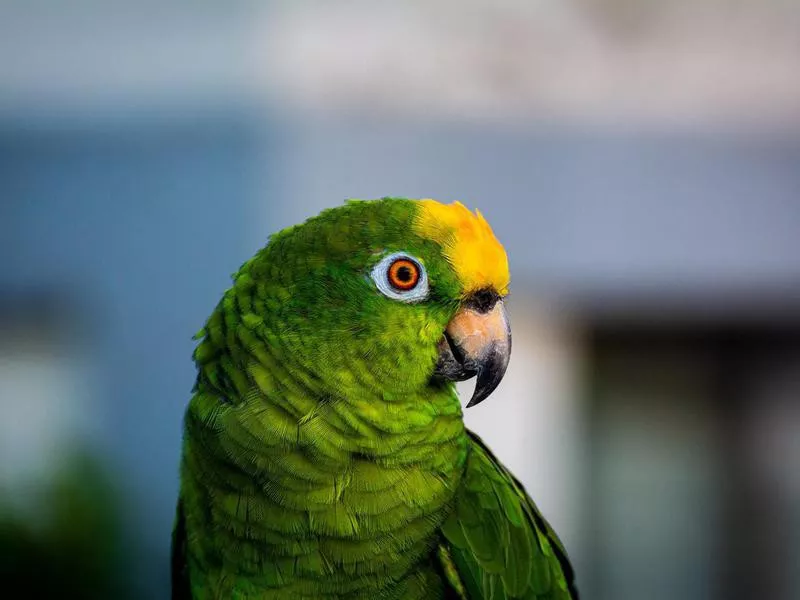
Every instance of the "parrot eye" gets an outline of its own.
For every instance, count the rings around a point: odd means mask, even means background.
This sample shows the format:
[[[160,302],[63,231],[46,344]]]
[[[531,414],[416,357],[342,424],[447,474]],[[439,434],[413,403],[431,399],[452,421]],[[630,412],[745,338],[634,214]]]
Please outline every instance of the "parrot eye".
[[[406,302],[412,302],[424,299],[428,293],[428,284],[426,272],[420,261],[415,258],[403,253],[395,253],[383,258],[373,269],[371,273],[372,278],[380,291],[387,297]]]
[[[396,260],[390,265],[387,276],[389,282],[393,287],[399,291],[407,291],[414,288],[418,283],[420,275],[419,269],[415,263],[409,260],[400,258]]]

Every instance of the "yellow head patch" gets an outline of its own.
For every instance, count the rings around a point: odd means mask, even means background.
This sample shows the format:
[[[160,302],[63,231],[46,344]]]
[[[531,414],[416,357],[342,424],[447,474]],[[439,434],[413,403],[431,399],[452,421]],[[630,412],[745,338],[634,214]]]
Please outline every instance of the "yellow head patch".
[[[503,247],[494,235],[488,223],[477,209],[474,214],[459,201],[447,205],[431,199],[418,200],[420,207],[414,225],[416,233],[422,237],[435,241],[442,247],[445,256],[455,271],[461,283],[465,294],[484,288],[490,287],[502,295],[507,294],[510,278],[507,256]]]

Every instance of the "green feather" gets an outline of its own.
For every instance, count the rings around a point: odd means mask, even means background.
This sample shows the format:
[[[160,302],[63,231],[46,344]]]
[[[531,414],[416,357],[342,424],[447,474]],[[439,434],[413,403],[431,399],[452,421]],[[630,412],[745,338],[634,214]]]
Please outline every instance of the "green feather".
[[[520,486],[481,443],[464,429],[461,406],[453,384],[431,380],[442,333],[463,302],[461,283],[439,244],[416,234],[417,203],[400,197],[373,201],[351,201],[276,234],[233,275],[233,281],[195,337],[197,376],[185,414],[180,489],[173,535],[173,599],[251,598],[392,599],[575,598],[571,571],[562,545]],[[370,276],[371,269],[387,252],[405,252],[419,258],[427,272],[431,292],[424,302],[399,302],[381,294]]]
[[[545,527],[537,509],[522,487],[497,460],[474,433],[468,432],[470,440],[470,452],[455,508],[441,529],[471,597],[479,598],[560,599],[576,599],[577,595],[572,578],[572,570],[565,553],[552,551],[551,543],[560,548],[564,548],[549,525]]]

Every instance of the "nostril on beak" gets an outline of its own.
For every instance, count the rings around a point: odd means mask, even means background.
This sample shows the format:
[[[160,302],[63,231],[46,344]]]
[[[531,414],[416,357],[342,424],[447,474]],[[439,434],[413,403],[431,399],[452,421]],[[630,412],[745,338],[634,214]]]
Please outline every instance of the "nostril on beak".
[[[466,306],[474,310],[479,313],[483,314],[487,313],[493,309],[495,305],[500,299],[500,295],[494,290],[490,288],[485,288],[475,292],[469,296],[466,302]]]

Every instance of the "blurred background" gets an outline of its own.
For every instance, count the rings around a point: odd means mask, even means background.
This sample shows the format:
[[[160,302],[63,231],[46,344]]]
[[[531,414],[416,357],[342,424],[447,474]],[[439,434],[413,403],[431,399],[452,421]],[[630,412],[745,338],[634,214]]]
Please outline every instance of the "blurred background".
[[[0,3],[0,256],[0,561],[4,579],[73,598],[168,598],[170,533],[176,497],[182,414],[194,380],[191,340],[243,261],[264,244],[269,234],[352,197],[409,196],[461,201],[482,211],[509,252],[513,282],[509,308],[516,342],[509,372],[492,400],[466,412],[466,419],[520,477],[569,548],[585,600],[800,598],[800,3],[794,0],[551,0],[367,2],[59,3],[8,0]]]

